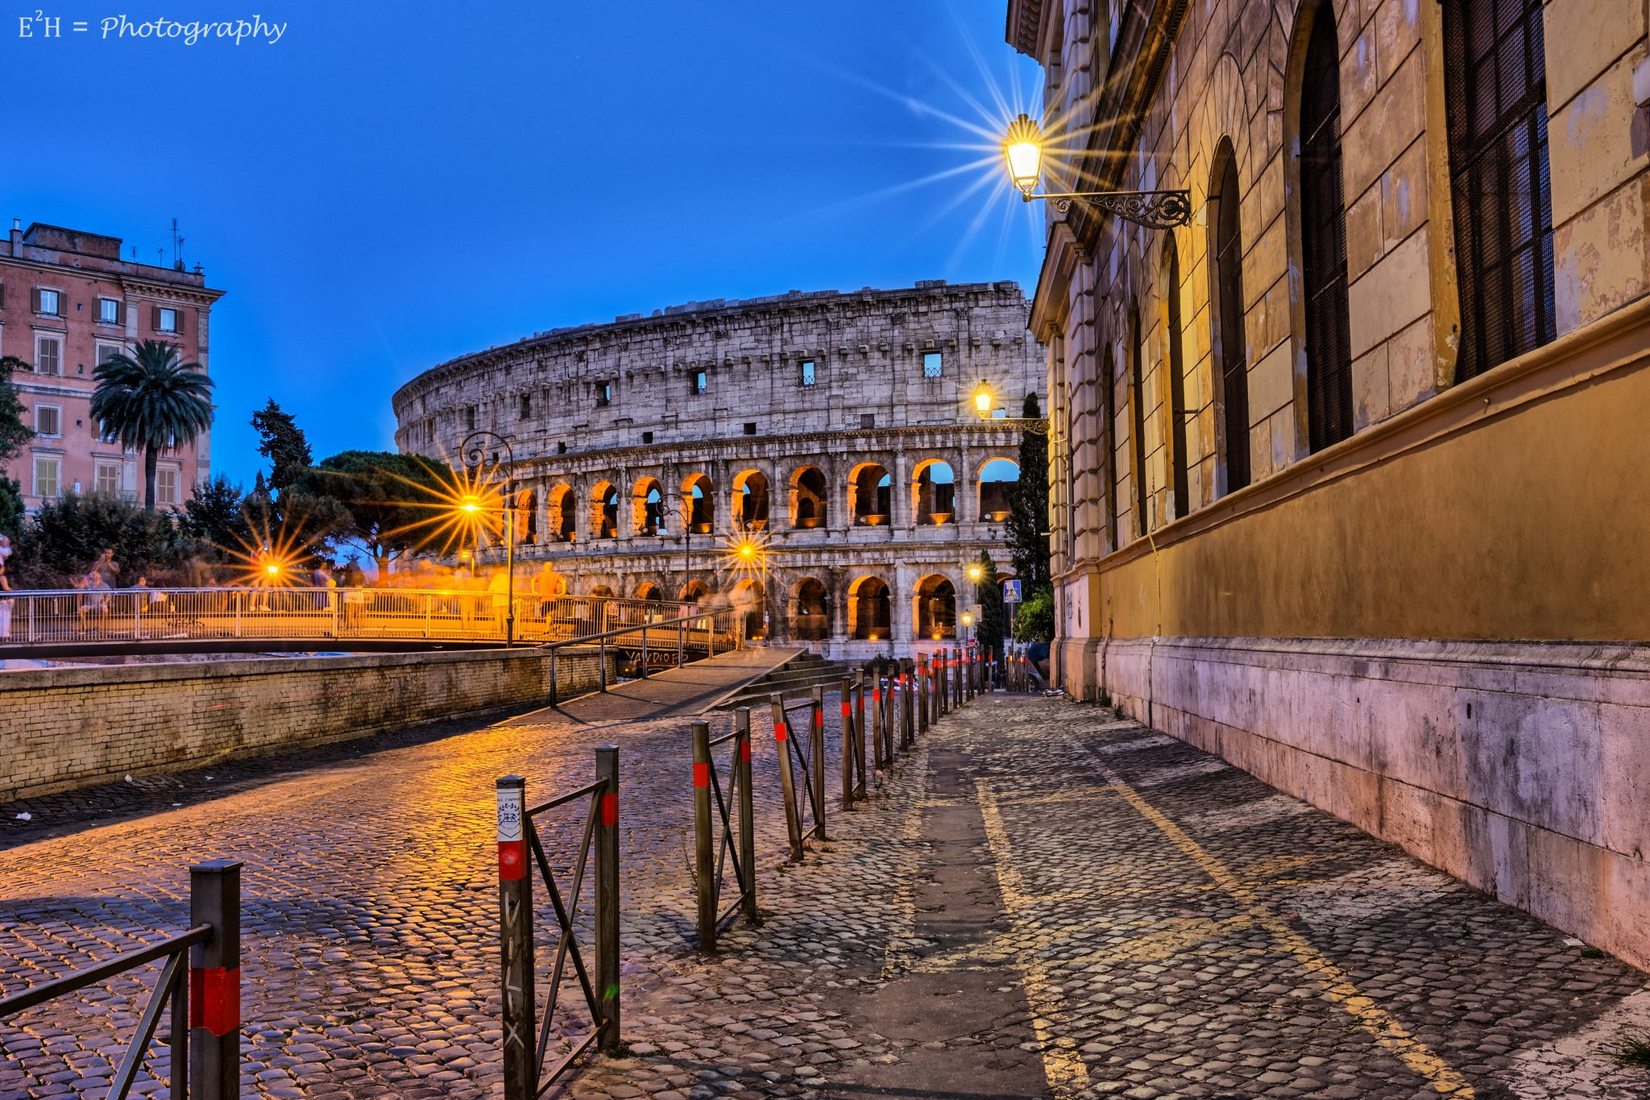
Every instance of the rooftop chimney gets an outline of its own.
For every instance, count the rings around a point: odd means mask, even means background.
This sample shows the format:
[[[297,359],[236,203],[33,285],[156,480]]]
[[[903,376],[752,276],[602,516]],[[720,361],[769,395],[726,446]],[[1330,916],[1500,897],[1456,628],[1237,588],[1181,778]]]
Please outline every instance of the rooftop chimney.
[[[14,218],[10,236],[10,254],[15,257],[19,255],[21,250],[23,234],[20,218]]]

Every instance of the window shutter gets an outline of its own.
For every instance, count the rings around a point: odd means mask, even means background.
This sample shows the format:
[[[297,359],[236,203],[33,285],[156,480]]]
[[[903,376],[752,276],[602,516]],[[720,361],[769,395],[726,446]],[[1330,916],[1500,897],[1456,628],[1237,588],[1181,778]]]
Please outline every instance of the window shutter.
[[[116,301],[116,323],[124,325],[126,318],[126,307],[123,301]]]
[[[157,305],[151,305],[151,328],[158,332],[160,327],[160,307]]]
[[[42,296],[40,288],[35,288],[32,293],[32,302],[33,312],[40,313],[42,304]]]
[[[1307,52],[1301,100],[1300,202],[1303,231],[1303,271],[1307,342],[1309,446],[1314,453],[1354,434],[1345,215],[1342,163],[1338,43],[1330,5],[1317,7]]]
[[[186,326],[186,311],[180,308],[174,310],[175,324],[175,330],[178,335],[184,334]]]

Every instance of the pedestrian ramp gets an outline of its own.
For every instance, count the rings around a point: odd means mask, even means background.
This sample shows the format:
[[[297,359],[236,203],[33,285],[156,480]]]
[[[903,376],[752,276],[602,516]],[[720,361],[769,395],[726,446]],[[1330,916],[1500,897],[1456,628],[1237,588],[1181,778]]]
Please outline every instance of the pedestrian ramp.
[[[518,717],[514,722],[540,720],[548,712],[586,724],[593,724],[701,714],[747,684],[761,680],[806,652],[802,647],[748,647],[675,668],[655,672],[644,678],[618,682],[605,691],[580,696],[557,706]]]

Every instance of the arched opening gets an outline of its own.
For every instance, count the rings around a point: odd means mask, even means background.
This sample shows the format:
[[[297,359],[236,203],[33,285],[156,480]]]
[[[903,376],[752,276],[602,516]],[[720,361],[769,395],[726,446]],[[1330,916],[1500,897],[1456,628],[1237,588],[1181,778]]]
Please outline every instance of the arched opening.
[[[1145,428],[1144,389],[1139,310],[1137,304],[1131,304],[1129,316],[1130,400],[1132,415],[1130,428],[1131,440],[1131,476],[1134,488],[1135,529],[1137,537],[1143,537],[1147,531],[1147,500]]]
[[[537,494],[530,488],[523,488],[517,492],[514,503],[515,517],[515,528],[514,535],[517,545],[531,545],[537,542]]]
[[[828,594],[824,583],[814,578],[803,578],[793,586],[791,596],[790,622],[791,638],[798,640],[824,640],[830,637]]]
[[[708,586],[703,581],[695,579],[687,582],[678,589],[678,598],[681,602],[697,604],[705,599],[709,594]]]
[[[598,482],[592,494],[592,510],[591,523],[592,537],[599,539],[611,539],[617,537],[620,496],[618,489],[608,481]]]
[[[1181,298],[1182,290],[1178,252],[1172,233],[1165,237],[1163,268],[1165,362],[1168,383],[1169,453],[1171,469],[1171,498],[1168,511],[1171,518],[1178,518],[1189,513],[1191,503],[1189,498],[1185,387]]]
[[[850,478],[851,499],[850,509],[854,525],[879,526],[890,524],[891,519],[891,478],[885,467],[875,463],[864,463],[854,468]]]
[[[1010,514],[1013,494],[1018,484],[1020,473],[1018,464],[1009,458],[997,457],[989,460],[981,467],[979,478],[979,504],[981,520],[994,523],[1005,523]]]
[[[1216,208],[1210,223],[1210,253],[1213,308],[1211,307],[1214,397],[1219,407],[1216,422],[1220,430],[1221,467],[1217,472],[1218,490],[1224,494],[1246,487],[1250,480],[1250,452],[1247,389],[1247,361],[1242,274],[1243,247],[1240,218],[1240,183],[1231,140],[1223,138],[1216,150],[1210,188]]]
[[[593,587],[590,591],[591,597],[604,598],[613,598],[615,594],[612,588],[604,584]]]
[[[736,523],[745,530],[758,530],[767,528],[769,519],[769,483],[765,474],[757,470],[748,470],[737,474],[733,480],[733,515]]]
[[[745,639],[760,640],[767,638],[765,592],[761,583],[750,578],[737,583],[730,595],[734,608],[743,618]]]
[[[949,579],[939,575],[931,575],[922,579],[917,586],[914,599],[916,636],[921,639],[942,640],[956,638],[956,598],[955,587]]]
[[[888,585],[878,577],[860,577],[850,585],[848,605],[849,619],[849,632],[854,639],[872,641],[885,641],[891,638],[891,593]]]
[[[815,466],[804,466],[793,472],[790,479],[791,505],[791,518],[793,527],[804,529],[820,528],[827,525],[827,483],[821,470]]]
[[[650,477],[643,477],[635,483],[632,496],[632,506],[634,530],[641,536],[658,536],[665,522],[663,494],[659,481]]]
[[[715,515],[714,485],[708,477],[700,472],[685,478],[682,485],[683,501],[683,510],[690,532],[694,534],[710,534],[714,531]]]
[[[913,511],[917,525],[940,525],[955,521],[955,475],[951,466],[942,460],[929,460],[920,464],[917,468],[913,484]]]
[[[1304,306],[1308,441],[1311,452],[1321,450],[1353,435],[1353,411],[1345,205],[1342,164],[1339,51],[1332,3],[1324,0],[1301,11],[1311,22],[1300,79],[1296,175],[1298,179],[1302,300]]]
[[[642,581],[636,585],[634,593],[636,599],[653,602],[662,602],[664,598],[663,588],[658,584],[650,581]]]
[[[548,497],[548,528],[551,540],[570,543],[576,541],[576,497],[570,486],[565,483],[559,483],[550,490]]]

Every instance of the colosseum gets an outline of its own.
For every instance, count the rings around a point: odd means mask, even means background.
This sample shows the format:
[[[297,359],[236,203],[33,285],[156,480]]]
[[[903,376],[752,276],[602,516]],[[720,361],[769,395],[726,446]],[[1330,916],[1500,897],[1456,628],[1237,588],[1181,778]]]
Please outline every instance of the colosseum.
[[[1045,409],[1043,349],[1027,334],[1028,301],[1012,281],[951,286],[935,279],[909,289],[800,293],[737,301],[705,301],[549,332],[433,366],[400,388],[393,398],[399,448],[456,462],[462,440],[482,429],[509,441],[518,573],[548,559],[576,593],[733,603],[746,609],[744,629],[751,638],[807,642],[832,658],[854,660],[887,653],[905,656],[967,639],[963,613],[975,602],[967,566],[986,550],[1003,570],[1009,493],[1016,481],[1022,398],[1035,393]],[[989,416],[977,414],[975,396],[983,385],[995,396]],[[503,556],[490,546],[482,560]]]

